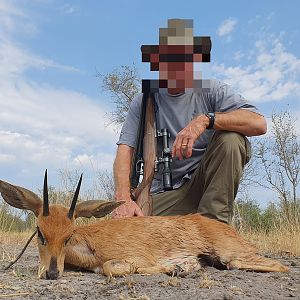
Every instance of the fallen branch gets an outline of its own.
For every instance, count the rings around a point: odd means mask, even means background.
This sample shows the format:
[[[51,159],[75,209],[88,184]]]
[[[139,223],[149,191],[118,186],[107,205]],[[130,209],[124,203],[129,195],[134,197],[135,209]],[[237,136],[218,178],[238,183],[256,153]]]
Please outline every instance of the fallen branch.
[[[23,248],[21,252],[14,261],[10,263],[7,267],[4,268],[4,270],[8,270],[12,265],[16,263],[23,254],[27,248],[34,236],[36,235],[37,231],[36,229],[35,231],[28,240]],[[1,299],[1,294],[0,297]]]

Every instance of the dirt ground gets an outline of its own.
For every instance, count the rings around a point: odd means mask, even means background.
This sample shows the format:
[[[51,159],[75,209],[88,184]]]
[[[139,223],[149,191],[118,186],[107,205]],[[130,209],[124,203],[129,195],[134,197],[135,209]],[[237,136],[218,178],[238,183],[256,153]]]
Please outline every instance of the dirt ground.
[[[189,274],[183,277],[174,277],[163,274],[150,276],[132,275],[114,279],[109,283],[104,276],[92,273],[69,271],[65,272],[63,277],[56,281],[42,280],[37,279],[38,259],[38,253],[34,244],[29,246],[22,258],[8,271],[1,270],[9,263],[9,256],[18,255],[22,245],[0,245],[2,256],[0,260],[0,299],[118,299],[122,300],[137,299],[215,299],[286,299],[291,298],[300,299],[300,258],[281,258],[282,263],[290,267],[290,272],[285,274],[275,273],[258,273],[235,270],[218,270],[212,267],[206,267],[203,271]]]

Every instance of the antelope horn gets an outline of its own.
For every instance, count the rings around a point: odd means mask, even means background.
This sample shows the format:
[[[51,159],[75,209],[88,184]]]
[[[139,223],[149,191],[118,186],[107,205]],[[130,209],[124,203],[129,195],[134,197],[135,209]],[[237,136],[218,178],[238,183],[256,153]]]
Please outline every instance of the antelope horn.
[[[47,174],[47,169],[46,169],[44,177],[43,195],[43,216],[48,216],[49,214],[49,206],[48,195],[48,191]]]
[[[75,209],[77,200],[78,198],[79,193],[82,180],[82,178],[83,174],[81,174],[78,184],[76,188],[76,190],[71,204],[70,209],[68,213],[68,218],[71,219],[72,219]]]

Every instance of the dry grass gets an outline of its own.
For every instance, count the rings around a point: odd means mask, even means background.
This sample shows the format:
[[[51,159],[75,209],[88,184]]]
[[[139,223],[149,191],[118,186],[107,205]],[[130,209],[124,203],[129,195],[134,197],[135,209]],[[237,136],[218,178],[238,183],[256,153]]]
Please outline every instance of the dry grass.
[[[31,231],[21,232],[4,232],[0,231],[0,261],[3,262],[13,261],[17,256],[20,252],[20,250],[25,244],[29,238],[32,234],[32,232]],[[32,243],[36,243],[35,239],[34,241],[33,239]]]
[[[211,279],[209,275],[207,273],[203,273],[201,276],[201,280],[199,286],[199,288],[203,288],[210,289],[215,283],[215,281]]]
[[[245,231],[241,233],[245,238],[255,244],[259,250],[263,253],[268,254],[275,256],[283,256],[300,257],[300,225],[296,226],[283,226],[279,227],[275,230],[271,231],[267,233],[263,231],[259,231],[253,232],[249,231]]]
[[[178,278],[176,277],[171,277],[171,278],[164,281],[159,284],[163,287],[173,286],[171,287],[178,287],[180,286],[180,282]]]
[[[146,295],[136,295],[132,296],[128,295],[120,294],[118,299],[121,300],[151,300],[149,299],[151,298]]]
[[[18,297],[27,296],[31,294],[28,292],[20,292],[22,293],[18,293],[2,294],[1,293],[0,298],[13,299],[11,298]]]
[[[4,232],[0,231],[0,245],[21,245],[25,244],[29,237],[32,235],[33,231],[15,232]]]

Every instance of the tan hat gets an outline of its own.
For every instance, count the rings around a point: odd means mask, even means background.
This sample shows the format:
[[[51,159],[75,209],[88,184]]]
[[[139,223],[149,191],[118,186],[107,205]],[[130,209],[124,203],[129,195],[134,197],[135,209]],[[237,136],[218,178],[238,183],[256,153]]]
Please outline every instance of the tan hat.
[[[168,22],[168,28],[160,28],[159,31],[159,44],[162,45],[194,45],[193,28],[193,20],[179,19],[169,19]]]
[[[211,40],[209,36],[193,36],[193,19],[168,19],[168,28],[159,28],[159,45],[144,45],[141,47],[142,55],[142,62],[151,62],[150,55],[156,53],[161,55],[160,61],[194,61],[194,54],[202,54],[202,62],[210,62]]]

